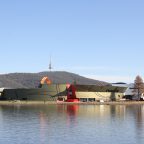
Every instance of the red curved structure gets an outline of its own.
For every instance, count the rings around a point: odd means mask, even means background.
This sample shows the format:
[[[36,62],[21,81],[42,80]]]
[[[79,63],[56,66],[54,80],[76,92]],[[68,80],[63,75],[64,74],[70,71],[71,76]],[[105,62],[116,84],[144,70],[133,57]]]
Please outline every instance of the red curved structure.
[[[74,85],[67,85],[67,100],[65,101],[70,102],[79,102],[79,100],[80,99],[76,98],[76,89]]]

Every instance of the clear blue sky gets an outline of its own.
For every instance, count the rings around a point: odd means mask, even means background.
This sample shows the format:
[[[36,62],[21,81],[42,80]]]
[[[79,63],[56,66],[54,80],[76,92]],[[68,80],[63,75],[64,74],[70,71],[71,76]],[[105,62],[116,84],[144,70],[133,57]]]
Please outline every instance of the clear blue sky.
[[[61,70],[77,73],[77,74],[111,82],[123,81],[128,82],[133,82],[137,74],[144,76],[144,0],[67,0],[5,0],[0,2],[0,57],[1,61],[0,66],[0,73],[23,72],[36,72],[48,70],[50,55],[52,55],[52,60],[54,71]]]

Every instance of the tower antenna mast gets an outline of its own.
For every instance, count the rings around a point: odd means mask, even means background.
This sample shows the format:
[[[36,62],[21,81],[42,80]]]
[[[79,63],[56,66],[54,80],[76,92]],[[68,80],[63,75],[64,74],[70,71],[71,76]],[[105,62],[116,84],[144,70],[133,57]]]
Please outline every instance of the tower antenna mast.
[[[52,69],[52,67],[51,56],[50,55],[50,59],[49,68],[50,73]]]

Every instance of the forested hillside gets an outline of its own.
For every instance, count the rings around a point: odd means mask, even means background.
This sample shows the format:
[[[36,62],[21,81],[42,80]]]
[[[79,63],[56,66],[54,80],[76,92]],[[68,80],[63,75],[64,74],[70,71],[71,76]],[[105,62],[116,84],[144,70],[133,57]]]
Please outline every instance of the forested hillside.
[[[109,83],[104,82],[97,80],[90,79],[76,74],[62,71],[57,71],[55,72],[49,72],[31,73],[16,73],[6,74],[0,75],[0,87],[18,88],[31,88],[38,87],[39,84],[41,79],[45,76],[48,76],[50,80],[52,80],[53,83],[71,83],[76,82],[78,84],[95,84],[99,86],[108,85]]]

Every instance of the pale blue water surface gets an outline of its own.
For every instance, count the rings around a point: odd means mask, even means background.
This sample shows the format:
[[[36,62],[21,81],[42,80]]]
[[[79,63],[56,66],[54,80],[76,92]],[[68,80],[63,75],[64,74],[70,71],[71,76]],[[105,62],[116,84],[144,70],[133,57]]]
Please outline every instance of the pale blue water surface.
[[[115,105],[117,106],[111,105],[40,105],[34,106],[0,106],[0,144],[144,144],[144,105]]]

